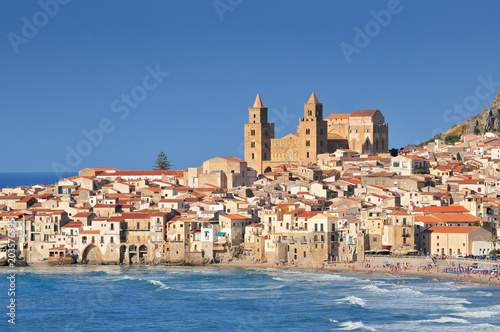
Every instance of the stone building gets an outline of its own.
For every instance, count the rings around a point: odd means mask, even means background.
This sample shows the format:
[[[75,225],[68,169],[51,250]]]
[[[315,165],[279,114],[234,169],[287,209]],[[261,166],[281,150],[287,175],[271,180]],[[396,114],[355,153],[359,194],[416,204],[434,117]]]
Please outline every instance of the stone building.
[[[254,169],[259,174],[271,171],[272,167],[282,164],[294,164],[305,165],[317,163],[318,155],[325,153],[332,153],[339,149],[349,149],[363,153],[382,153],[388,151],[388,126],[380,110],[372,110],[354,111],[350,114],[331,114],[324,120],[323,115],[323,106],[313,92],[309,99],[304,105],[304,117],[300,118],[296,133],[291,133],[281,138],[274,138],[274,123],[268,123],[268,108],[264,107],[259,93],[256,98],[253,107],[249,107],[249,122],[244,125],[245,159],[249,168]]]

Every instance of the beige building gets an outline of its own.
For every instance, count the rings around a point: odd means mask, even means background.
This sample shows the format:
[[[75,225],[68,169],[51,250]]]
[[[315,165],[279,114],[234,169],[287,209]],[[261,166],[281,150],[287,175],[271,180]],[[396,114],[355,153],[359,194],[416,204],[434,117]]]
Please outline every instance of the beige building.
[[[388,126],[382,113],[378,110],[356,110],[349,114],[330,114],[326,119],[328,122],[328,136],[340,140],[344,139],[348,142],[348,146],[350,150],[358,151],[360,153],[374,153],[372,154],[385,153],[388,151]]]
[[[248,176],[247,163],[243,160],[233,157],[217,157],[205,161],[201,167],[196,167],[188,168],[188,171],[184,173],[184,178],[185,182],[189,187],[198,188],[210,185],[223,188],[232,188],[241,186],[245,186],[249,184]]]
[[[423,249],[424,253],[434,254],[455,255],[468,255],[473,253],[473,241],[485,241],[491,238],[492,234],[483,228],[476,226],[465,227],[463,226],[434,226],[423,232]]]
[[[245,150],[245,158],[250,168],[256,170],[258,174],[270,172],[273,166],[284,164],[295,164],[304,165],[317,163],[318,154],[331,153],[340,148],[347,148],[363,153],[380,153],[388,151],[388,126],[379,110],[366,111],[354,111],[348,118],[345,114],[335,115],[330,115],[327,119],[323,119],[323,106],[313,92],[311,96],[304,106],[304,117],[300,118],[296,133],[291,133],[281,138],[274,138],[274,123],[268,123],[268,108],[263,106],[260,95],[257,96],[253,106],[249,108],[249,122],[245,124],[244,132]]]

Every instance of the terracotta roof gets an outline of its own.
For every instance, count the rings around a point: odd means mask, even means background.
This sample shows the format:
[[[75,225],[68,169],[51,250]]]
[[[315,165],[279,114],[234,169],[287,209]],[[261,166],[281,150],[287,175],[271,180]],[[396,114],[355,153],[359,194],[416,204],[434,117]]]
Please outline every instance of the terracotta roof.
[[[485,220],[479,217],[473,216],[472,214],[464,213],[446,213],[442,214],[433,214],[434,217],[442,221],[443,222],[474,222],[485,221]]]
[[[377,110],[355,110],[351,113],[350,117],[361,117],[374,116],[374,115]]]
[[[477,226],[471,226],[467,227],[461,226],[434,226],[425,231],[426,232],[433,233],[431,232],[440,233],[470,233],[481,227]]]
[[[461,206],[456,205],[452,205],[450,206],[436,206],[424,207],[413,210],[412,212],[437,213],[446,213],[471,212],[465,208]]]
[[[425,224],[433,223],[437,223],[441,222],[440,220],[432,216],[416,216],[415,219],[416,222],[420,221],[421,222]]]
[[[318,214],[324,213],[321,211],[306,211],[296,216],[298,218],[310,218]]]
[[[326,117],[326,119],[347,119],[352,115],[349,113],[340,113],[338,114],[331,114]]]
[[[72,217],[74,218],[78,218],[87,217],[91,215],[92,214],[94,213],[92,212],[80,212],[78,213]]]
[[[79,221],[71,221],[62,226],[64,228],[78,228],[83,226],[83,224]]]
[[[221,157],[221,158],[229,161],[244,162],[245,162],[245,161],[238,158],[232,157]]]
[[[83,230],[85,231],[81,231],[80,234],[100,234],[100,231],[98,230]]]
[[[329,140],[347,140],[346,138],[336,133],[328,133],[327,138]]]
[[[229,214],[225,215],[221,215],[220,217],[224,217],[228,218],[232,220],[251,219],[252,218],[245,216],[244,216],[240,214]]]

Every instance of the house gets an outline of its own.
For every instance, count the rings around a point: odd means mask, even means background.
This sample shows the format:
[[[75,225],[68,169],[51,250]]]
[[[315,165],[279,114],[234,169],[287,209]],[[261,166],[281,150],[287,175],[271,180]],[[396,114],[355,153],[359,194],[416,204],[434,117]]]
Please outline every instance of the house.
[[[391,162],[390,171],[398,174],[399,175],[405,175],[407,176],[413,174],[424,173],[428,173],[429,171],[430,164],[428,160],[424,158],[416,156],[410,155],[405,156],[399,155],[400,156],[392,157]]]
[[[488,231],[478,226],[463,227],[461,226],[434,226],[423,232],[423,251],[425,254],[440,255],[447,255],[451,256],[456,255],[468,255],[473,253],[473,241],[486,241],[493,235]]]

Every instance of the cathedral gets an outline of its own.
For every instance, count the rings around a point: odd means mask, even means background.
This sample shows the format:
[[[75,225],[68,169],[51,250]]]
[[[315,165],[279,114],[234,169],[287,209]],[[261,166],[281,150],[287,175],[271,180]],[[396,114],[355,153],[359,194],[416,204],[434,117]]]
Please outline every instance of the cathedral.
[[[369,153],[373,154],[384,153],[388,152],[388,126],[380,110],[356,110],[349,114],[331,114],[323,119],[323,106],[313,92],[311,96],[304,106],[304,117],[300,118],[296,133],[291,133],[281,138],[274,138],[274,123],[268,123],[268,108],[264,107],[259,94],[257,95],[253,107],[249,107],[249,122],[244,125],[245,157],[248,167],[255,169],[258,174],[269,171],[270,167],[282,164],[297,164],[301,165],[316,164],[318,154],[332,153],[339,149],[348,149],[356,151],[362,154]]]

